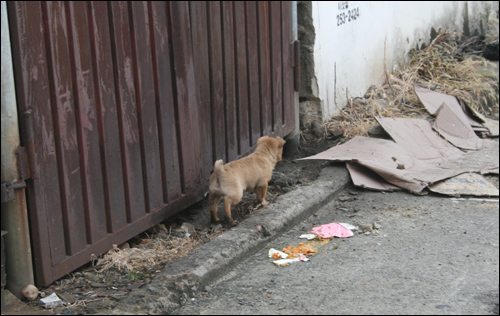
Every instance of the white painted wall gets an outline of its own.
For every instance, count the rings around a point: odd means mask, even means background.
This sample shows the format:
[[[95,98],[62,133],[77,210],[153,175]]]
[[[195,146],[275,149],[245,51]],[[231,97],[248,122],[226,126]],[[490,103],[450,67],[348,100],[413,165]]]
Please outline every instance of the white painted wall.
[[[385,80],[384,67],[384,42],[386,41],[386,60],[389,74],[398,63],[404,63],[411,48],[420,47],[422,43],[429,45],[431,28],[440,29],[455,29],[463,32],[464,18],[468,13],[471,34],[479,30],[481,15],[487,15],[491,9],[498,10],[498,1],[492,1],[378,1],[371,2],[359,1],[312,1],[312,12],[316,36],[314,51],[315,72],[317,84],[315,93],[323,103],[323,119],[326,120],[339,112],[335,103],[340,107],[345,106],[347,90],[349,97],[362,96],[371,84],[380,84]]]

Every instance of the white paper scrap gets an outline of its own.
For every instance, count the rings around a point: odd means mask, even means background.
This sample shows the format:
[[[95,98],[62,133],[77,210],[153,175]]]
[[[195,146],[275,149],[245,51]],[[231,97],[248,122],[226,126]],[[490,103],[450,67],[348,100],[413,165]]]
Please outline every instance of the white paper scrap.
[[[310,240],[314,239],[318,237],[316,234],[308,233],[307,234],[303,234],[298,237],[302,239],[306,239]]]
[[[44,305],[45,308],[53,308],[64,304],[62,300],[58,297],[56,293],[52,293],[52,294],[40,300]]]
[[[277,250],[273,248],[272,247],[269,251],[268,256],[269,254],[269,258],[273,258],[274,253],[275,254],[278,254],[278,258],[286,259],[288,256],[289,255],[281,251]]]

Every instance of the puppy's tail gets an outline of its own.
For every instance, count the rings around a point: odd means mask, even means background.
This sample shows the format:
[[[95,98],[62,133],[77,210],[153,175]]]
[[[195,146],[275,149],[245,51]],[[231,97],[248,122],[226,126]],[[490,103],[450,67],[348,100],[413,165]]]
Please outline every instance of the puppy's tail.
[[[216,174],[216,175],[220,175],[221,172],[222,174],[223,168],[223,160],[221,159],[215,162],[212,172]]]
[[[220,190],[220,175],[222,174],[223,170],[223,161],[222,159],[216,161],[213,168],[211,172],[210,181],[210,189],[213,190]]]
[[[216,161],[213,168],[212,169],[211,174],[211,178],[213,178],[217,179],[217,184],[219,187],[219,180],[220,176],[223,172],[223,160],[221,159]]]

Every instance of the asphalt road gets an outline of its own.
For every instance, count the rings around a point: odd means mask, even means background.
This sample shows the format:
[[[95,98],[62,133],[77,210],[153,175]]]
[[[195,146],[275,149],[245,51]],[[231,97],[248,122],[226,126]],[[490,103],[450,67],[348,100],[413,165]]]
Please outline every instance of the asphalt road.
[[[309,217],[272,240],[261,249],[216,281],[192,297],[187,297],[183,306],[174,313],[179,314],[415,314],[498,314],[499,292],[499,207],[498,198],[483,200],[456,199],[437,195],[418,196],[403,192],[382,193],[353,188],[349,188]],[[337,238],[320,247],[318,253],[307,262],[298,262],[285,267],[276,267],[268,257],[268,250],[272,247],[279,249],[304,242],[297,237],[314,227],[334,222],[342,222],[360,225],[364,231],[349,238]]]

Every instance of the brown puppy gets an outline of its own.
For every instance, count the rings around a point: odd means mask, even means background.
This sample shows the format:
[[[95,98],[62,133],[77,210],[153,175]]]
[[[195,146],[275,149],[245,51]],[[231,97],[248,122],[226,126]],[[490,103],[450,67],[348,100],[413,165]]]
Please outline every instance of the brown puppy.
[[[223,197],[224,205],[224,210],[230,222],[234,222],[231,215],[231,205],[237,204],[243,198],[243,191],[254,192],[256,193],[257,202],[266,205],[269,203],[265,199],[268,187],[268,183],[272,176],[272,172],[277,162],[281,161],[282,157],[282,152],[285,141],[279,137],[275,138],[264,136],[258,139],[256,150],[251,155],[224,165],[222,160],[215,161],[213,172],[209,180],[209,203],[211,213],[215,221],[219,221],[217,214],[217,208],[220,198]]]

